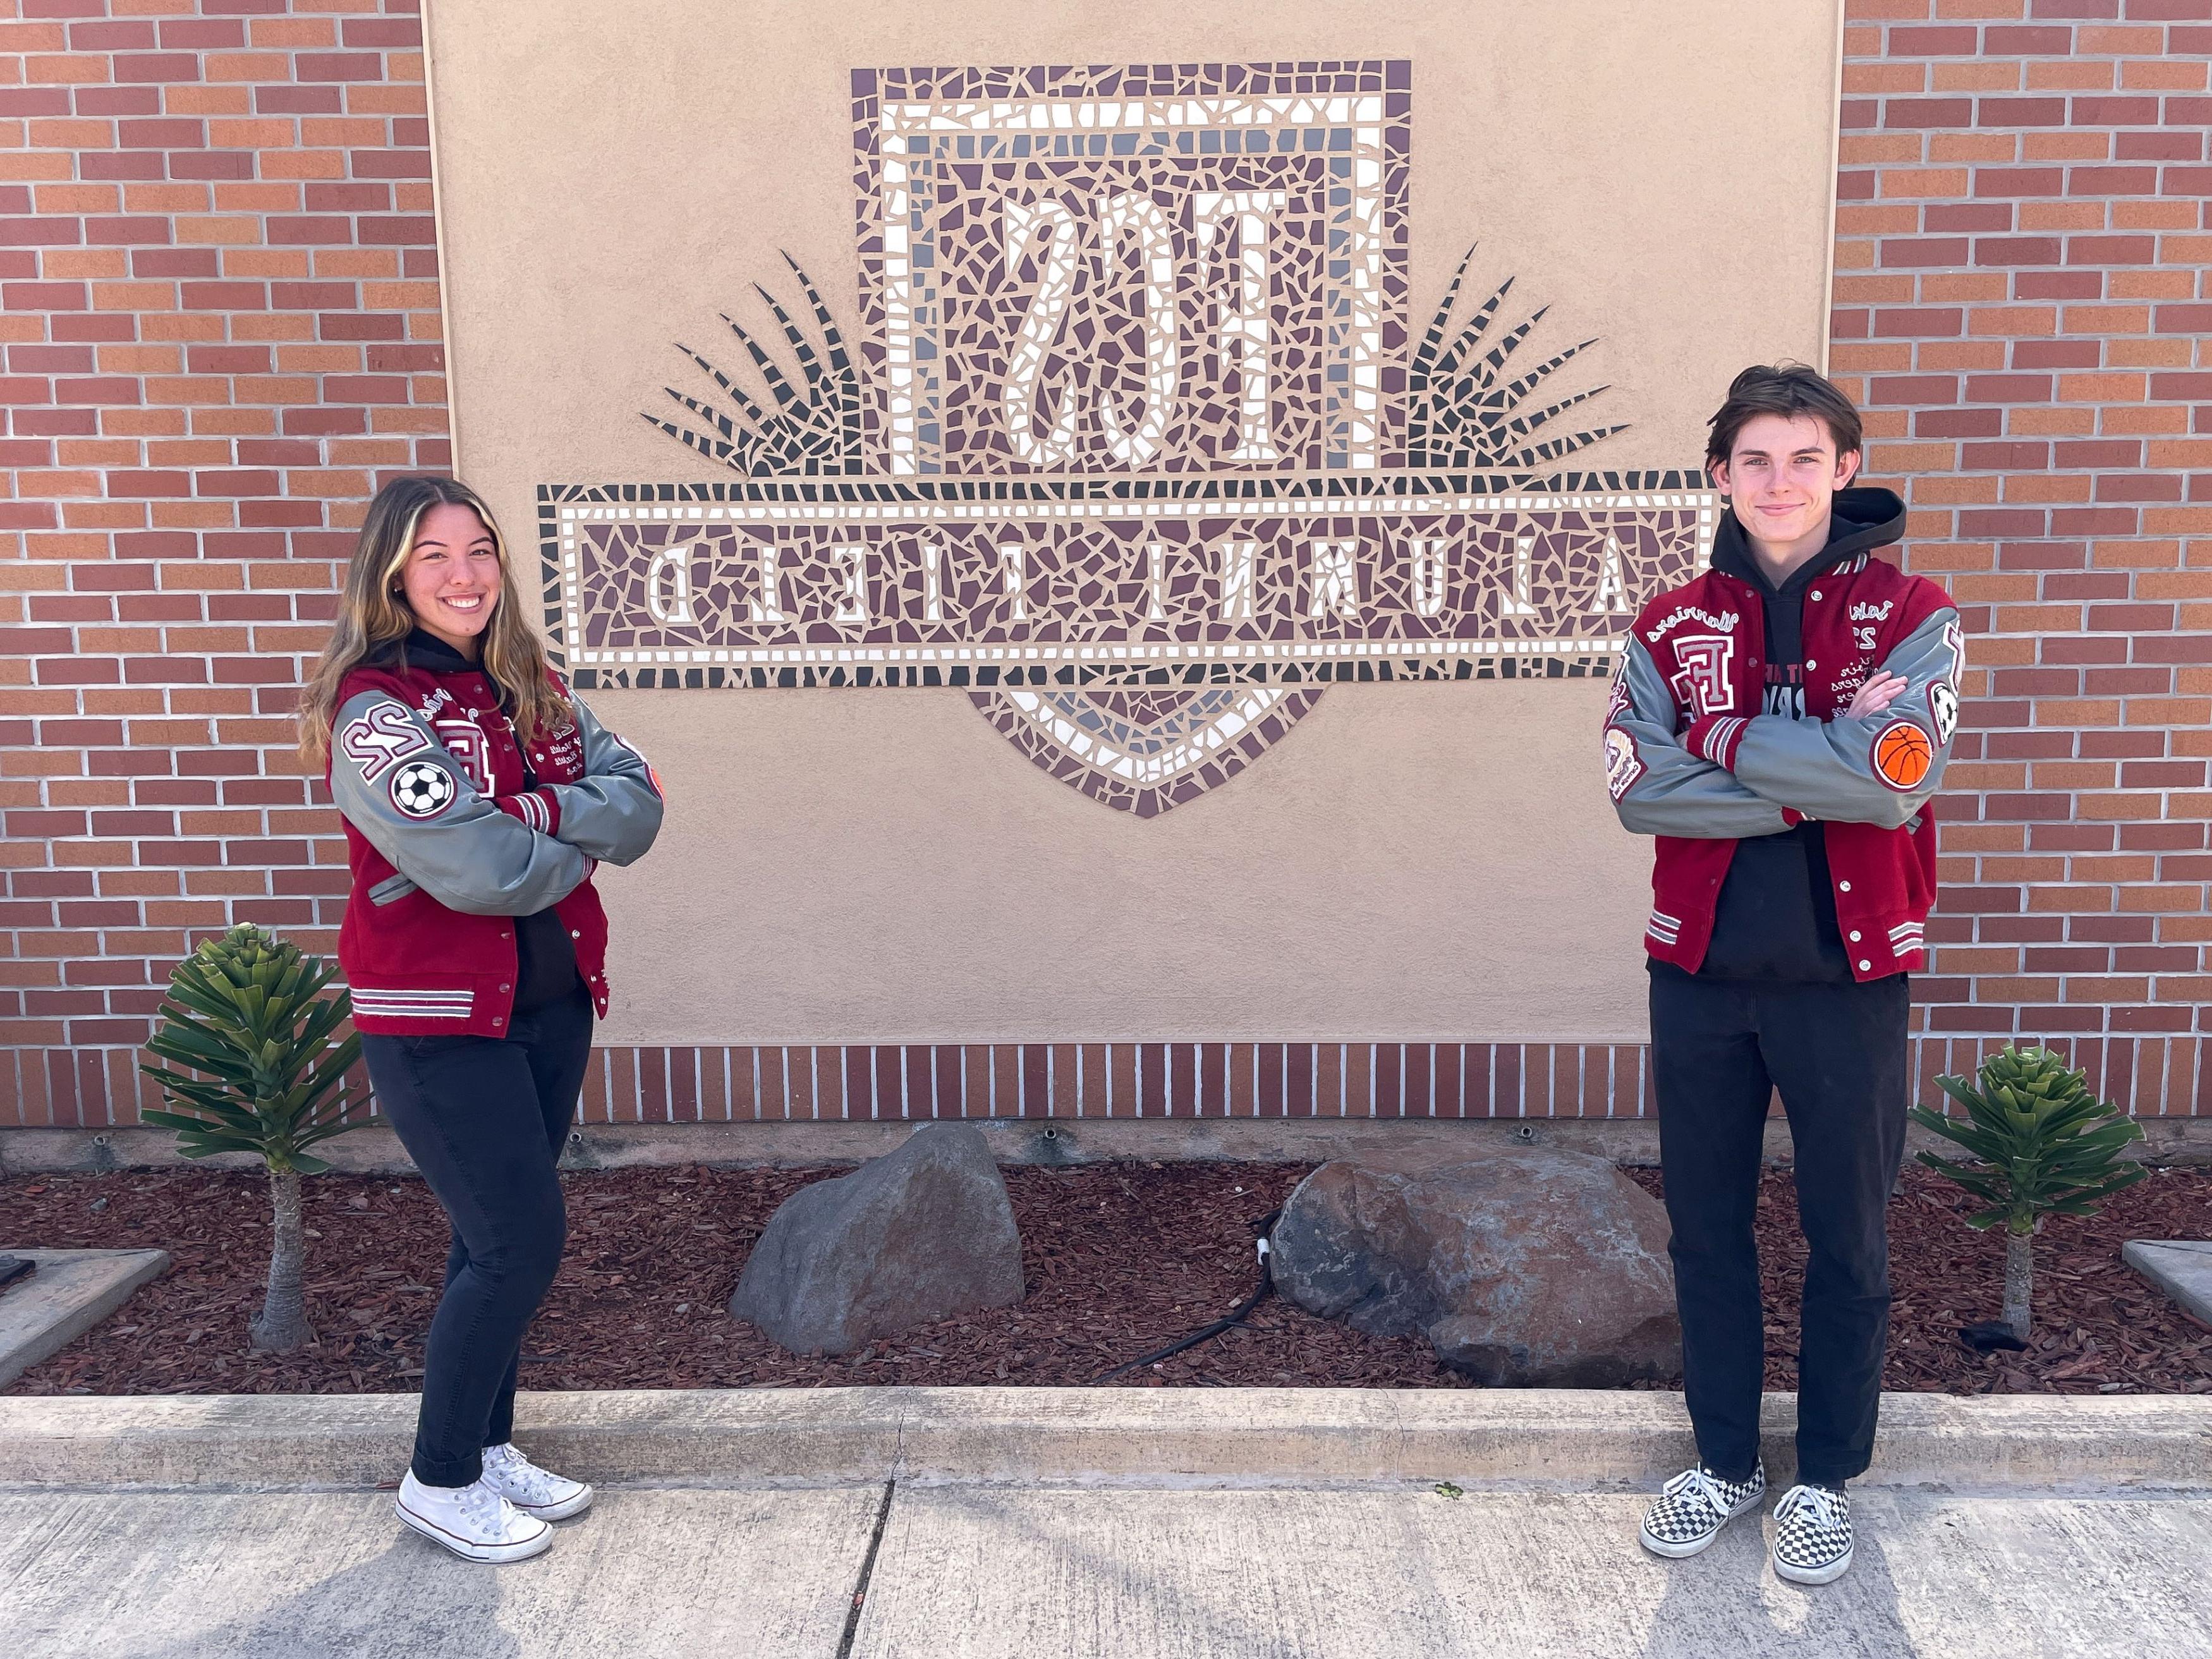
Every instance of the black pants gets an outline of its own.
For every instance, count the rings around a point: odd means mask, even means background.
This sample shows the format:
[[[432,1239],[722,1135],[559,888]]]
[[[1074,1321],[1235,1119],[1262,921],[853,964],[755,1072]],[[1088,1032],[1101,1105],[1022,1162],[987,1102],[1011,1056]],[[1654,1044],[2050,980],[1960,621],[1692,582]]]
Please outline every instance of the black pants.
[[[453,1229],[443,1296],[429,1331],[413,1470],[418,1481],[441,1486],[466,1486],[479,1478],[482,1449],[510,1439],[521,1340],[558,1270],[565,1239],[565,1212],[556,1168],[588,1060],[593,1018],[588,994],[580,983],[567,998],[513,1018],[509,1037],[364,1036],[363,1051],[380,1106],[449,1217]]]
[[[1762,1139],[1771,1091],[1778,1088],[1792,1132],[1798,1214],[1810,1252],[1802,1295],[1797,1446],[1800,1480],[1838,1485],[1864,1472],[1871,1459],[1889,1318],[1886,1207],[1902,1158],[1908,1102],[1907,981],[1902,974],[1865,984],[1788,984],[1704,980],[1659,967],[1651,975],[1653,1055],[1670,1246],[1684,1338],[1686,1395],[1702,1462],[1722,1479],[1743,1480],[1757,1462],[1765,1329],[1753,1226]]]

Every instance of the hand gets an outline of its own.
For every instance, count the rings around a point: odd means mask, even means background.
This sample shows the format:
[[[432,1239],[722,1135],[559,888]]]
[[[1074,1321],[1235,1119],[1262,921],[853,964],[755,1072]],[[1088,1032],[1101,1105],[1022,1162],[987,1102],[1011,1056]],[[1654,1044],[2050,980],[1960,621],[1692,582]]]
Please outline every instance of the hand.
[[[1857,691],[1847,710],[1845,719],[1868,718],[1886,713],[1892,702],[1910,684],[1905,677],[1881,671],[1872,676]]]

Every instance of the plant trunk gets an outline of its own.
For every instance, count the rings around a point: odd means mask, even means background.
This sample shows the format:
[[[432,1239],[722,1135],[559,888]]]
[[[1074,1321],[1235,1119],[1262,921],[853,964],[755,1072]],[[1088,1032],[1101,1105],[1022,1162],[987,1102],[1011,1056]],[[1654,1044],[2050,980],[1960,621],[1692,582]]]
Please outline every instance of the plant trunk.
[[[304,1312],[304,1242],[301,1213],[301,1176],[295,1170],[269,1170],[273,1210],[272,1249],[264,1309],[251,1328],[252,1346],[258,1351],[290,1352],[314,1340]]]
[[[2008,1233],[2003,1317],[2015,1338],[2025,1343],[2030,1339],[2033,1281],[2033,1233]]]

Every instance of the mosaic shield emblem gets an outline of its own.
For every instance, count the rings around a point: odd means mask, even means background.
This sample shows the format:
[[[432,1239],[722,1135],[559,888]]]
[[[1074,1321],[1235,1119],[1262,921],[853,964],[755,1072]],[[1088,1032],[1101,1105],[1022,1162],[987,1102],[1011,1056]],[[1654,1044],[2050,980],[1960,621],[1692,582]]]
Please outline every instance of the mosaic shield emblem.
[[[1551,378],[1592,342],[1547,345],[1502,286],[1478,301],[1455,277],[1416,338],[1407,315],[1411,65],[1382,61],[1133,68],[860,70],[853,76],[860,308],[852,334],[795,260],[759,299],[775,331],[766,341],[732,319],[728,346],[694,351],[672,411],[645,417],[691,452],[696,483],[539,488],[550,631],[578,686],[761,692],[829,687],[960,690],[1034,763],[1096,801],[1150,817],[1225,782],[1279,742],[1333,682],[1605,674],[1636,604],[1701,562],[1717,502],[1696,474],[1562,472],[1558,464],[1620,429],[1568,416],[1603,388],[1569,391]]]

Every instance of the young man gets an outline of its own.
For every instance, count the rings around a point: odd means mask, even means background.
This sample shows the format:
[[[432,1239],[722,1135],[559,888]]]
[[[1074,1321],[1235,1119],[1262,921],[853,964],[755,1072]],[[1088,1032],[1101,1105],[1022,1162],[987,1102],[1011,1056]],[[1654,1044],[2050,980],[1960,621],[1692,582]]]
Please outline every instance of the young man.
[[[1869,1464],[1887,1334],[1887,1203],[1901,1158],[1908,1103],[1906,974],[1923,963],[1922,930],[1935,893],[1935,830],[1930,812],[1956,725],[1962,655],[1958,614],[1942,589],[1872,556],[1902,534],[1904,505],[1888,490],[1847,488],[1861,465],[1861,422],[1850,401],[1813,369],[1787,363],[1744,370],[1711,422],[1706,466],[1730,507],[1717,529],[1710,569],[1648,605],[1635,623],[1608,709],[1604,739],[1609,790],[1625,827],[1656,837],[1655,903],[1645,935],[1661,1152],[1698,1465],[1669,1481],[1642,1523],[1641,1542],[1662,1557],[1693,1555],[1765,1493],[1758,1430],[1764,1365],[1762,1307],[1753,1224],[1768,1103],[1778,1088],[1791,1127],[1799,1218],[1810,1249],[1802,1308],[1797,1480],[1776,1509],[1775,1571],[1799,1583],[1826,1583],[1848,1569],[1853,1551],[1846,1482]]]

